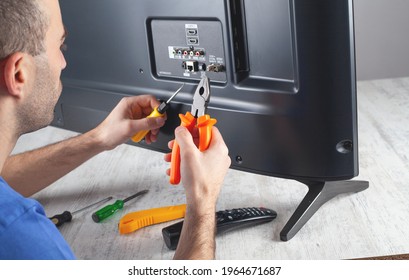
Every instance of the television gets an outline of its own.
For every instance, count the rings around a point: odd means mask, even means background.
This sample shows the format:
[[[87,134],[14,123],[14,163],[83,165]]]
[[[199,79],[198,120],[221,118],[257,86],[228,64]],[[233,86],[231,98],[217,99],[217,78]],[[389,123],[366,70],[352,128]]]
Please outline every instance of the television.
[[[64,88],[55,110],[54,126],[84,133],[99,124],[123,96],[151,94],[164,101],[184,82],[184,88],[171,103],[167,112],[168,120],[161,130],[158,142],[150,144],[128,142],[133,145],[168,153],[167,142],[174,138],[174,128],[180,124],[178,114],[190,111],[193,94],[203,73],[211,80],[211,95],[208,112],[215,119],[227,145],[232,161],[231,169],[294,180],[304,183],[309,189],[305,197],[280,233],[281,240],[290,240],[325,202],[341,193],[362,191],[368,187],[368,182],[349,180],[358,175],[357,95],[356,88],[353,8],[353,0],[210,0],[202,1],[180,0],[176,1],[160,0],[74,0],[61,2],[62,15],[68,32],[66,58],[68,65],[62,75]]]

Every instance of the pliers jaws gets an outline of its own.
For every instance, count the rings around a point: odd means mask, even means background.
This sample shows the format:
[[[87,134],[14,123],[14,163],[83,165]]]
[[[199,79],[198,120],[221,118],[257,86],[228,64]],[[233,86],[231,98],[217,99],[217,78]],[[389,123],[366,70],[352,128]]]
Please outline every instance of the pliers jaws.
[[[196,118],[197,118],[206,114],[207,107],[209,102],[211,93],[210,92],[210,82],[208,77],[207,76],[203,76],[203,77],[199,83],[194,94],[193,101],[191,109],[191,114]]]

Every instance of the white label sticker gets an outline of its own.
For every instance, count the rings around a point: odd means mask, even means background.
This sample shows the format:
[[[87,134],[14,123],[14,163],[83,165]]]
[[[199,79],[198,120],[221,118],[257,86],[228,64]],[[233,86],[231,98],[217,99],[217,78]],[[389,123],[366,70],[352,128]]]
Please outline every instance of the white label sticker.
[[[187,29],[188,28],[197,29],[198,27],[198,25],[196,24],[185,24],[185,28]]]
[[[168,49],[169,54],[169,58],[174,59],[174,48],[171,46],[169,46]]]

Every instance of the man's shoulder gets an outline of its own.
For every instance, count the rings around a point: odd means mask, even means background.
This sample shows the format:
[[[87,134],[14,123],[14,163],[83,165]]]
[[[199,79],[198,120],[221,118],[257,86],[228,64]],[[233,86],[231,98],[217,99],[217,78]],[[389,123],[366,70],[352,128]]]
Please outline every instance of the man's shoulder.
[[[33,199],[23,197],[15,191],[0,177],[0,259],[71,259],[75,258],[69,246],[64,239],[55,226],[46,216],[42,205]]]
[[[21,195],[15,191],[0,177],[0,232],[9,226],[9,225],[17,220],[31,210],[35,210],[32,212],[40,215],[44,215],[44,210],[42,206],[36,201],[32,199],[26,198]]]

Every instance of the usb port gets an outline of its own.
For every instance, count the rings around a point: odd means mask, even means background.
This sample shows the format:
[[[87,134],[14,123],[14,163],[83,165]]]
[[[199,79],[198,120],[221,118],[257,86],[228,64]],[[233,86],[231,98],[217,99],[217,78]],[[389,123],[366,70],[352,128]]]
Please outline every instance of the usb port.
[[[188,37],[187,40],[188,45],[197,45],[199,44],[199,40],[198,37]]]

